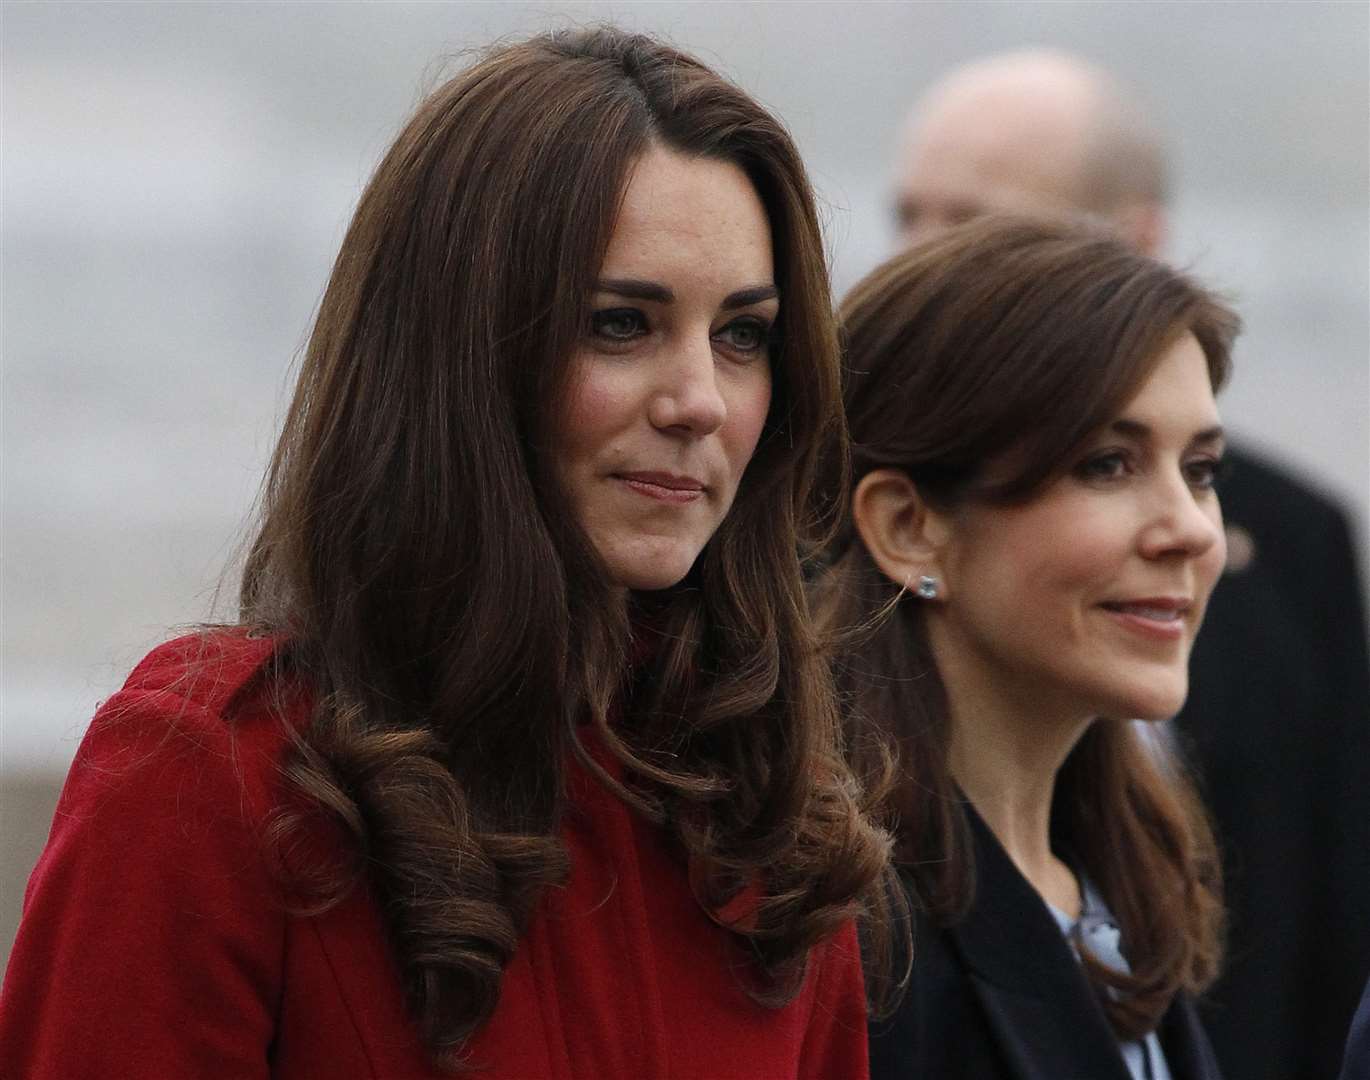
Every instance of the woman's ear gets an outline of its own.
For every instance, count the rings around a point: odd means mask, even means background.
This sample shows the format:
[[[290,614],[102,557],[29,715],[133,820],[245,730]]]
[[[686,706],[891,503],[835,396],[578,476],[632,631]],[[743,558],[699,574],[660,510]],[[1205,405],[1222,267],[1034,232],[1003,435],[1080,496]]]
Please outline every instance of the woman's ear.
[[[852,497],[852,510],[855,526],[876,565],[890,580],[925,599],[946,599],[947,587],[943,571],[944,549],[948,534],[945,518],[929,508],[906,473],[894,468],[882,468],[866,473],[857,484]]]

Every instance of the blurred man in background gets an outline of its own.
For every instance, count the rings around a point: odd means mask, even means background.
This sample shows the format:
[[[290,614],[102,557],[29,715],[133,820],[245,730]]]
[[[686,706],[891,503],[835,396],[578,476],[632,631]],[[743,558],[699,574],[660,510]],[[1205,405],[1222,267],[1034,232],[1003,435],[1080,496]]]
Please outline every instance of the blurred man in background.
[[[1346,516],[1337,506],[1267,462],[1228,446],[1229,474],[1220,486],[1230,557],[1192,657],[1190,698],[1174,725],[1200,779],[1223,849],[1230,916],[1227,972],[1209,995],[1208,1027],[1228,1080],[1315,1080],[1336,1075],[1350,1019],[1370,968],[1370,677],[1362,596]],[[901,152],[896,208],[902,237],[911,244],[986,211],[1090,214],[1148,254],[1159,255],[1166,236],[1166,168],[1159,141],[1138,108],[1104,72],[1065,54],[1033,50],[987,58],[956,70],[931,89],[912,111]]]

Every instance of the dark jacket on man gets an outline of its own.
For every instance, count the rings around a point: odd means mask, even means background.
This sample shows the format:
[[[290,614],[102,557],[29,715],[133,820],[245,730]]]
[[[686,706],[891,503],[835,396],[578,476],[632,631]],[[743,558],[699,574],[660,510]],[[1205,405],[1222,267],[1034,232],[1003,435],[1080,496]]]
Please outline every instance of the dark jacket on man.
[[[1246,452],[1229,452],[1230,473],[1219,486],[1229,537],[1229,569],[1216,588],[1192,657],[1190,696],[1176,723],[1213,818],[1223,856],[1229,919],[1227,956],[1223,978],[1204,998],[1203,1016],[1225,1074],[1235,1080],[1323,1080],[1337,1075],[1350,1019],[1370,971],[1370,677],[1362,590],[1346,515],[1328,499]]]

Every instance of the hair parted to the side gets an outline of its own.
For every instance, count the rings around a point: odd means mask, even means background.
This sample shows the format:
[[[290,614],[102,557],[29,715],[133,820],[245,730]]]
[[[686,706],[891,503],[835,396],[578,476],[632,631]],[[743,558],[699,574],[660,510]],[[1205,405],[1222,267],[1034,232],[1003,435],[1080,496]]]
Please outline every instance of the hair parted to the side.
[[[378,897],[424,1035],[438,1060],[457,1061],[463,1040],[492,1014],[504,971],[540,892],[568,872],[557,834],[566,753],[574,753],[636,807],[681,840],[700,901],[712,910],[746,885],[761,884],[759,908],[736,932],[758,960],[757,997],[778,1004],[798,989],[809,948],[851,918],[886,904],[890,840],[862,814],[862,796],[842,755],[834,694],[809,618],[796,551],[813,522],[809,498],[818,460],[846,455],[836,343],[821,237],[806,173],[788,133],[747,95],[694,59],[645,37],[606,28],[543,35],[496,49],[430,95],[397,138],[362,196],[325,293],[265,489],[261,523],[242,582],[243,621],[287,640],[283,661],[318,694],[311,725],[297,738],[287,773],[306,807],[277,821],[277,842],[287,846],[315,813],[341,824],[357,857],[323,884],[324,903],[335,901],[364,873]],[[682,585],[649,601],[659,649],[629,688],[630,616],[551,478],[550,431],[632,163],[652,145],[733,162],[751,178],[770,218],[781,301],[769,422],[729,514]],[[587,717],[625,772],[617,785],[586,753],[577,730]]]
[[[966,500],[1027,501],[1064,470],[1087,437],[1124,408],[1174,338],[1188,330],[1201,344],[1215,391],[1225,380],[1238,319],[1222,301],[1180,273],[1085,225],[986,217],[949,232],[884,264],[852,289],[840,311],[845,350],[845,397],[852,447],[849,483],[880,467],[902,469],[932,506],[947,510]],[[1216,977],[1221,951],[1222,912],[1220,870],[1211,830],[1191,783],[1161,749],[1141,744],[1129,721],[1118,717],[1093,723],[1058,773],[1052,830],[1098,885],[1119,923],[1133,973],[1122,976],[1088,957],[1086,967],[1116,1030],[1128,1038],[1153,1029],[1178,989],[1198,991]],[[932,919],[946,925],[965,915],[975,887],[968,823],[949,765],[949,702],[928,641],[922,606],[881,573],[849,521],[833,542],[817,591],[817,617],[834,642],[838,686],[849,712],[849,748],[859,773],[893,749],[899,775],[885,810],[896,825],[897,859],[916,884],[921,905]],[[1017,468],[1009,480],[988,485],[985,467],[1008,462]]]

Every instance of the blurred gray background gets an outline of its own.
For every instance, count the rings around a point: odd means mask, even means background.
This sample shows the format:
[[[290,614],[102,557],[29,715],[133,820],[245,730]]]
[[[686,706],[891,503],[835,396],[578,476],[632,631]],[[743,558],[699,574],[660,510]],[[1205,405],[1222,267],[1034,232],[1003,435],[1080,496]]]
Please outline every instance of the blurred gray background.
[[[1203,3],[135,4],[5,3],[0,10],[3,80],[3,323],[3,648],[0,682],[0,959],[8,953],[28,872],[40,849],[63,773],[93,708],[172,626],[210,618],[221,580],[220,614],[231,614],[232,562],[282,410],[290,373],[352,208],[373,165],[421,94],[477,44],[554,25],[609,20],[662,34],[720,67],[783,116],[797,137],[823,200],[838,292],[891,252],[890,182],[894,139],[910,100],[949,66],[985,52],[1029,44],[1062,46],[1101,63],[1137,88],[1169,139],[1176,175],[1171,256],[1234,295],[1247,321],[1234,383],[1221,403],[1229,425],[1350,505],[1363,542],[1370,498],[1370,4],[1356,3]]]

